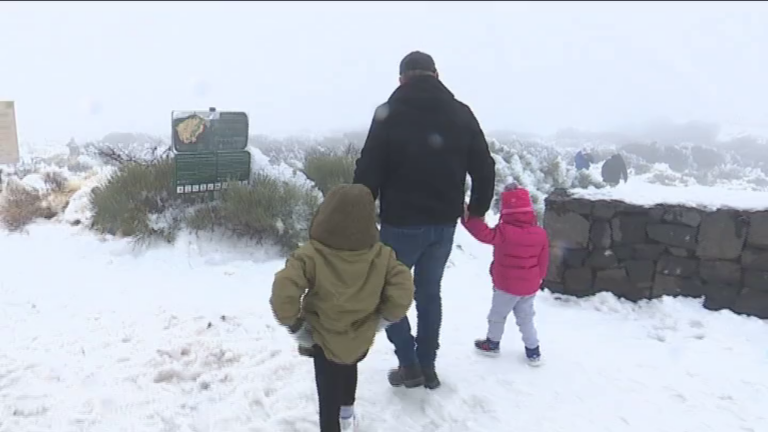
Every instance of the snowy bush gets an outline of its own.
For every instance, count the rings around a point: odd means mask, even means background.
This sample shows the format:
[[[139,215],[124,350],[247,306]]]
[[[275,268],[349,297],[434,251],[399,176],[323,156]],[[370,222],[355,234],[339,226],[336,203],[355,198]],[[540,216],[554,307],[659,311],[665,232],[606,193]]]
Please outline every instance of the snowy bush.
[[[310,181],[314,182],[316,186],[324,195],[334,187],[340,184],[347,184],[353,181],[356,160],[359,155],[359,149],[350,144],[342,150],[335,149],[317,148],[309,150],[306,154],[302,171]]]
[[[29,224],[37,219],[44,218],[50,219],[55,216],[54,212],[44,204],[44,196],[41,192],[34,188],[24,184],[15,179],[10,179],[6,185],[0,204],[0,220],[5,228],[9,231],[16,232],[23,230]]]
[[[93,188],[90,198],[93,215],[90,226],[101,233],[129,237],[143,243],[158,239],[172,243],[181,229],[187,228],[197,231],[220,231],[266,243],[279,245],[289,251],[306,238],[309,223],[319,202],[316,191],[290,178],[280,178],[265,172],[256,172],[248,186],[234,185],[220,192],[215,201],[210,194],[190,195],[177,195],[174,184],[175,166],[172,157],[165,156],[151,161],[123,162],[103,185]]]
[[[174,184],[175,168],[172,157],[165,157],[150,163],[125,163],[110,177],[106,183],[92,190],[90,199],[93,211],[92,228],[102,233],[131,237],[142,240],[160,237],[170,242],[174,239],[181,222],[180,215],[172,215],[171,211],[180,207],[182,199],[176,194]]]
[[[52,191],[60,192],[64,191],[67,187],[69,181],[66,175],[59,171],[46,171],[43,175],[43,180],[47,188]]]
[[[203,204],[193,209],[186,219],[187,226],[196,231],[214,231],[223,230],[239,237],[244,237],[255,240],[260,243],[268,243],[278,245],[288,252],[307,239],[309,226],[320,200],[313,190],[295,184],[291,182],[273,177],[264,173],[256,173],[248,186],[236,185],[222,191],[218,200]]]
[[[573,156],[564,157],[563,151],[545,143],[532,141],[524,141],[517,139],[510,139],[503,142],[493,140],[489,141],[489,147],[496,162],[496,198],[493,203],[492,209],[498,213],[500,204],[499,197],[504,186],[512,181],[529,190],[534,207],[540,222],[543,221],[544,199],[554,188],[593,187],[604,187],[603,183],[590,172],[577,172],[571,161]]]

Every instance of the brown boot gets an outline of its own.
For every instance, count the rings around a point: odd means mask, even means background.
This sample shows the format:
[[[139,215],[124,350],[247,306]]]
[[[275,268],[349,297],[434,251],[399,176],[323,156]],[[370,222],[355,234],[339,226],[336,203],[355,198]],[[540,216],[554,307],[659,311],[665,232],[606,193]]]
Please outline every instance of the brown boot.
[[[401,366],[396,369],[391,370],[388,375],[388,379],[391,386],[396,387],[414,388],[424,386],[424,376],[419,365],[405,367]]]

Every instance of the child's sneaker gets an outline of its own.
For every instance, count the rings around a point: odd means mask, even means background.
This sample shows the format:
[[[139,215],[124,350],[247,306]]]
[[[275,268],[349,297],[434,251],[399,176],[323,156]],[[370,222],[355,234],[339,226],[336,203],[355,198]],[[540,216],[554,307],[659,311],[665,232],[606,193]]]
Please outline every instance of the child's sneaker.
[[[539,366],[541,363],[541,358],[540,349],[537,345],[537,347],[532,349],[525,347],[526,357],[529,365],[534,366]]]
[[[494,356],[498,355],[500,352],[500,342],[491,340],[486,338],[487,339],[479,339],[475,341],[475,348],[482,353],[487,355]]]
[[[340,419],[339,417],[340,431],[343,432],[355,432],[357,429],[357,418],[355,414],[353,406],[342,406],[340,410]]]
[[[354,416],[347,418],[339,418],[340,428],[340,432],[356,432],[358,423],[356,416],[352,415]]]

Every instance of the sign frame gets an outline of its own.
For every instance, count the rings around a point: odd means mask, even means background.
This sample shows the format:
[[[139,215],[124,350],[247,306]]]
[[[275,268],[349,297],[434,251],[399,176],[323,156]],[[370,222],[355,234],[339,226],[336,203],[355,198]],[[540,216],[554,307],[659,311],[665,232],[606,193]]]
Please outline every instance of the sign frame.
[[[19,163],[20,159],[20,151],[18,137],[18,133],[14,101],[0,101],[0,165],[14,165]]]

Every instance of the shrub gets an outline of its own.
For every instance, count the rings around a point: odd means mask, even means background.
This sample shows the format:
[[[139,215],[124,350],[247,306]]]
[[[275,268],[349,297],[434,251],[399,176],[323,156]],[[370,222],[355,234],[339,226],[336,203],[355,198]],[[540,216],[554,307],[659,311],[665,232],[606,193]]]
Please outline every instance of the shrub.
[[[92,190],[90,200],[93,212],[92,227],[101,233],[131,237],[141,240],[159,236],[169,242],[173,240],[178,229],[181,216],[167,213],[177,210],[183,199],[175,193],[174,180],[175,171],[172,157],[164,157],[150,164],[128,163],[121,166],[104,184]]]
[[[302,241],[306,239],[309,226],[319,201],[315,192],[292,183],[277,179],[263,173],[255,174],[249,186],[234,185],[223,191],[218,201],[205,204],[194,209],[187,219],[187,226],[195,231],[223,229],[239,237],[246,237],[261,243],[273,243],[283,248],[285,252],[292,250]]]
[[[56,215],[43,205],[43,197],[40,192],[17,181],[11,181],[8,182],[4,191],[4,198],[0,207],[0,220],[5,228],[12,232],[17,232],[23,230],[28,224],[37,219],[42,218],[51,218]]]
[[[350,144],[344,150],[312,150],[308,151],[305,157],[303,172],[310,181],[314,182],[323,195],[339,184],[351,183],[353,180],[356,159],[359,154],[357,148]]]
[[[130,164],[151,165],[172,157],[172,146],[160,140],[155,141],[142,144],[136,143],[125,143],[121,144],[111,143],[87,143],[84,147],[85,152],[95,159],[109,166],[120,166]]]
[[[43,180],[46,186],[50,191],[55,192],[61,192],[65,191],[68,185],[68,178],[62,173],[58,171],[48,171],[43,174]]]

